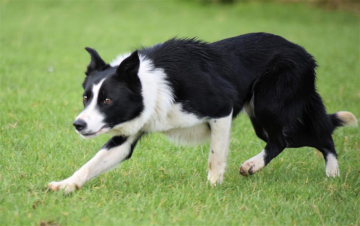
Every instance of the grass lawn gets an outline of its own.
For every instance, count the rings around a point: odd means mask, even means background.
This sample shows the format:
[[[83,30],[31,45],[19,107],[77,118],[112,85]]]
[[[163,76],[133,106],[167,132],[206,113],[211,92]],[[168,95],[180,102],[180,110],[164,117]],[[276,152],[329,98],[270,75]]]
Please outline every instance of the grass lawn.
[[[49,181],[65,179],[92,157],[109,138],[105,135],[91,140],[85,140],[75,133],[71,125],[75,117],[82,109],[82,84],[85,69],[90,59],[83,47],[88,46],[97,49],[106,61],[112,60],[117,54],[129,51],[141,45],[147,46],[162,42],[174,36],[196,36],[207,41],[213,41],[249,32],[263,31],[278,34],[306,48],[317,60],[319,64],[317,86],[329,113],[347,109],[360,118],[360,17],[343,12],[331,12],[302,5],[241,3],[233,5],[204,5],[194,1],[106,1],[102,3],[94,1],[0,1],[0,173],[0,225],[277,225],[358,225],[360,221],[360,134],[358,128],[339,128],[333,135],[339,157],[341,178],[326,178],[323,156],[313,148],[287,149],[262,171],[250,177],[240,177],[238,170],[242,162],[260,152],[265,144],[256,137],[249,120],[245,115],[240,115],[233,124],[227,172],[224,183],[212,189],[207,183],[207,170],[208,144],[196,147],[181,147],[170,144],[164,136],[157,134],[147,136],[138,145],[131,159],[112,171],[93,179],[80,190],[69,196],[47,191],[46,186]]]

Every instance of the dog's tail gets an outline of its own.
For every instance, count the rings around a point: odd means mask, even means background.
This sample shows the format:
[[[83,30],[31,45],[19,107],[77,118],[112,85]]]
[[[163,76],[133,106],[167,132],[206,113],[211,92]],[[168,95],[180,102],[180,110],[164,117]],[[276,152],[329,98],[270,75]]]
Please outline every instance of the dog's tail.
[[[343,126],[348,126],[357,127],[358,125],[357,118],[350,112],[344,111],[340,111],[333,114],[328,114],[328,116],[330,119],[334,127],[335,128]]]

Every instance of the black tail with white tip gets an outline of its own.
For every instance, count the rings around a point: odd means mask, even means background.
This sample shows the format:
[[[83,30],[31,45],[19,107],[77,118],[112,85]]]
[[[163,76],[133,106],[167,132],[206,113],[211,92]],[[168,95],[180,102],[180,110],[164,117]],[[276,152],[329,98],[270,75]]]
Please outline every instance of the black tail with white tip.
[[[334,127],[334,129],[338,127],[346,126],[357,127],[358,125],[357,118],[350,112],[344,111],[340,111],[333,114],[330,114],[328,115]]]

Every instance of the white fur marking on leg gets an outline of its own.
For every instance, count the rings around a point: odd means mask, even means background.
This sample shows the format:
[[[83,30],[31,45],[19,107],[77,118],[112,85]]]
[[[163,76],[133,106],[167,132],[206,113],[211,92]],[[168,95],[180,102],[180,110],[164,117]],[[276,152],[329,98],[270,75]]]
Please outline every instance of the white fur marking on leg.
[[[245,176],[256,173],[257,172],[263,168],[264,168],[265,164],[265,163],[264,159],[266,154],[265,150],[264,150],[257,155],[244,162],[240,168],[240,173]]]
[[[333,177],[340,176],[340,173],[337,158],[332,154],[328,154],[326,157],[326,175],[329,177]]]
[[[135,141],[137,136],[131,136],[124,143],[119,146],[114,147],[110,149],[102,149],[89,161],[84,165],[70,177],[66,179],[59,182],[54,181],[48,184],[49,189],[57,191],[60,190],[64,190],[64,193],[70,193],[82,187],[86,182],[99,175],[107,171],[112,169],[117,166],[120,162],[124,161],[129,154],[131,150],[131,144]]]
[[[226,167],[226,158],[228,153],[229,145],[230,132],[231,128],[232,116],[232,111],[228,116],[218,119],[213,119],[209,121],[210,126],[211,130],[211,139],[209,156],[208,163],[209,168],[208,175],[208,180],[212,186],[215,186],[218,181],[219,185],[223,180]]]

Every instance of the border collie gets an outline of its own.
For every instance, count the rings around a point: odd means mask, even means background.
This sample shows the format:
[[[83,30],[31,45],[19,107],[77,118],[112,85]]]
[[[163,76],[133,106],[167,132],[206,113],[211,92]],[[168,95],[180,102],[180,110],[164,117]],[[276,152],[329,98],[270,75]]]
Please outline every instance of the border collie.
[[[254,174],[263,168],[287,147],[296,148],[306,146],[317,148],[323,154],[326,164],[326,175],[330,177],[339,176],[339,169],[332,134],[336,127],[349,125],[357,126],[357,120],[351,112],[342,111],[332,114],[327,114],[321,98],[316,90],[315,83],[315,73],[316,63],[312,56],[301,47],[278,36],[265,33],[251,33],[211,43],[204,42],[197,39],[179,39],[175,38],[148,48],[143,48],[117,58],[110,64],[105,63],[94,49],[86,48],[91,57],[91,61],[87,68],[86,77],[82,85],[84,90],[83,97],[84,110],[80,113],[73,124],[77,132],[84,138],[90,138],[105,133],[113,136],[94,157],[70,177],[62,181],[49,183],[48,187],[52,190],[63,189],[67,194],[83,186],[86,182],[102,173],[115,167],[121,162],[130,158],[137,142],[145,133],[162,132],[176,142],[185,143],[198,143],[210,139],[210,148],[208,162],[208,174],[207,178],[212,186],[223,181],[229,147],[229,140],[232,120],[243,110],[249,116],[257,136],[266,142],[264,149],[257,155],[244,162],[239,169],[243,176]]]

